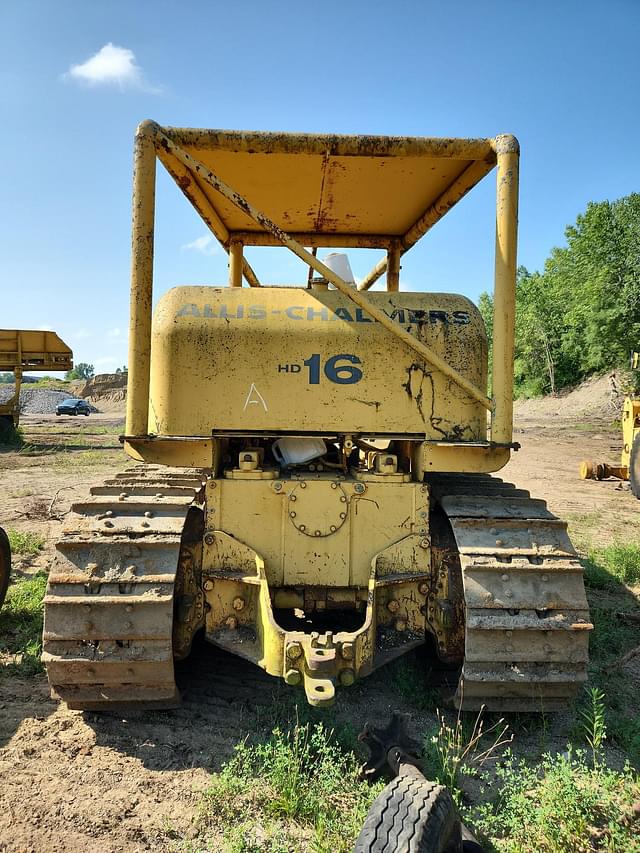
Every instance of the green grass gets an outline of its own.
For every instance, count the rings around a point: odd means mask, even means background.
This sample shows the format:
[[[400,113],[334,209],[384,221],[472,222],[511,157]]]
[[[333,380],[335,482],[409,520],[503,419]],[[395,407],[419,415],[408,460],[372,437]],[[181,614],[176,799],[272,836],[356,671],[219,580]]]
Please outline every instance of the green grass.
[[[266,740],[252,744],[244,743],[237,746],[233,757],[212,780],[202,799],[198,841],[206,842],[211,833],[223,834],[223,849],[229,853],[248,853],[255,850],[283,853],[310,851],[317,853],[350,853],[371,802],[381,789],[381,783],[371,786],[358,780],[358,762],[354,753],[341,747],[333,733],[321,724],[295,724],[288,729],[276,728]]]
[[[600,549],[591,551],[583,563],[585,571],[585,583],[589,586],[596,589],[616,589],[620,583],[628,585],[635,585],[640,584],[640,544],[616,544]]]
[[[417,710],[434,712],[440,700],[439,692],[429,683],[430,672],[423,662],[413,652],[403,656],[387,665],[386,672],[398,694],[409,704]]]
[[[22,447],[24,443],[24,435],[21,427],[15,427],[4,419],[0,419],[0,447],[8,449],[17,449]]]
[[[488,803],[464,810],[464,818],[487,844],[489,850],[505,853],[567,853],[571,851],[605,850],[629,853],[640,850],[640,841],[634,824],[632,807],[640,795],[640,783],[628,767],[620,772],[597,763],[594,768],[585,752],[569,749],[562,755],[545,755],[538,766],[530,766],[525,760],[517,760],[510,756],[496,770],[492,781],[499,791]]]
[[[12,553],[27,557],[34,556],[41,550],[44,545],[46,540],[43,536],[34,533],[11,530],[7,530],[7,533]]]
[[[42,604],[47,582],[46,573],[39,573],[31,578],[18,580],[9,586],[5,602],[0,612],[0,652],[5,655],[10,655],[16,659],[5,668],[10,674],[30,675],[43,671],[40,661],[42,628],[43,622]]]

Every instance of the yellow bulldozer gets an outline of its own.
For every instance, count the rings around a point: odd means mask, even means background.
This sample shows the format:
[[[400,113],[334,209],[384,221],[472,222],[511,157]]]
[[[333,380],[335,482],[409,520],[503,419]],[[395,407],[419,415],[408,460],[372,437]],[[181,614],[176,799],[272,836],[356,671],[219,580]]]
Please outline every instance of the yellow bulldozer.
[[[473,139],[289,134],[170,128],[146,120],[135,137],[129,373],[124,450],[138,464],[96,486],[70,515],[51,570],[45,602],[43,658],[53,691],[73,708],[171,707],[179,701],[173,662],[188,655],[196,634],[303,690],[312,706],[330,705],[337,693],[403,653],[428,642],[442,662],[461,668],[455,703],[464,708],[547,710],[566,706],[586,677],[589,617],[580,564],[562,522],[529,493],[490,475],[505,466],[513,449],[512,396],[519,146],[512,135]],[[497,182],[492,397],[488,396],[488,341],[482,317],[472,302],[461,295],[401,291],[401,259],[475,184],[496,168]],[[160,297],[152,313],[155,175],[158,158],[229,257],[227,283],[176,287]],[[249,263],[245,247],[286,247],[310,270],[298,287],[265,285]],[[357,286],[339,249],[378,249],[383,257]],[[385,290],[367,292],[383,276]]]
[[[72,352],[56,334],[50,331],[32,330],[0,330],[0,372],[13,372],[15,379],[14,392],[5,400],[0,402],[0,429],[18,427],[20,414],[20,393],[23,371],[65,371],[73,369]],[[4,601],[10,578],[11,564],[11,554],[8,536],[4,530],[0,527],[0,607]]]
[[[622,436],[622,451],[619,465],[611,465],[605,462],[598,462],[590,460],[583,460],[580,464],[579,472],[581,479],[603,480],[610,477],[614,477],[629,482],[633,495],[640,500],[640,400],[636,393],[627,393],[624,399],[621,418]],[[640,364],[640,353],[633,351],[630,358],[630,367],[632,371],[636,371]]]

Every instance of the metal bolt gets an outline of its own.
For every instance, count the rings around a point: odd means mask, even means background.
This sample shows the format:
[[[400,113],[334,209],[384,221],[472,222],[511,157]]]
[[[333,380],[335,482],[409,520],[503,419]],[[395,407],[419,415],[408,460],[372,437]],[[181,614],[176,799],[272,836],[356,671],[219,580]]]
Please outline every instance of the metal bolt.
[[[395,627],[396,631],[400,632],[404,632],[407,628],[407,624],[406,620],[402,619],[396,619],[395,623]]]
[[[234,610],[239,611],[243,610],[245,606],[245,600],[240,596],[234,598],[232,605]]]
[[[306,525],[302,524],[300,524],[298,529],[302,532],[304,532],[306,529]]]
[[[502,546],[503,544],[503,540],[499,539],[496,539],[496,545],[498,546]]]
[[[308,485],[304,482],[301,482],[300,484],[300,488],[305,489],[307,486]]]
[[[418,590],[421,595],[427,595],[429,591],[429,587],[428,583],[424,582],[423,582],[419,584]]]
[[[429,540],[426,538],[421,538],[419,541],[419,546],[424,549],[430,548],[429,547]]]
[[[505,636],[508,638],[511,638],[513,632],[510,630],[506,630],[505,632]]]
[[[237,629],[238,625],[238,619],[234,616],[228,616],[225,621],[226,626],[231,630]]]
[[[114,513],[112,510],[106,510],[104,514],[105,517],[113,517]]]
[[[337,488],[337,484],[334,482],[331,483],[331,488],[335,490]]]
[[[129,604],[129,605],[126,606],[125,610],[130,613],[131,612],[133,611],[133,606]]]
[[[340,498],[340,501],[344,503],[344,502],[348,501],[347,500],[346,496],[342,495]]]
[[[155,495],[156,500],[157,499],[160,499],[164,497],[163,493],[159,492]]]
[[[292,495],[294,494],[290,495],[289,500],[292,502],[296,501],[297,499],[296,495]]]
[[[509,575],[507,574],[503,574],[501,577],[502,581],[506,581],[505,582],[509,580]]]
[[[293,511],[289,513],[289,514],[291,518],[295,518],[296,517],[296,513]]]
[[[145,511],[144,516],[147,518],[152,518],[153,516],[153,512],[149,511]]]
[[[204,538],[205,538],[205,543],[208,545],[213,545],[215,538],[213,534],[211,533],[207,533]]]
[[[147,521],[143,521],[142,520],[141,525],[144,528],[148,528],[150,527],[150,523]]]
[[[339,678],[341,685],[346,687],[352,685],[355,681],[355,673],[350,669],[344,669],[339,673]]]
[[[128,621],[124,623],[124,628],[127,630],[129,630],[133,628],[133,623],[130,621]]]
[[[274,485],[274,490],[277,492],[281,491],[283,487],[282,484],[283,483],[277,482]]]
[[[322,535],[320,530],[316,530],[315,532],[315,536],[317,537]]]
[[[544,582],[548,581],[548,575],[544,574],[541,576],[541,580]]]
[[[362,483],[356,483],[354,487],[354,491],[359,494],[360,494],[364,493],[366,486]]]
[[[212,481],[211,481],[209,485],[209,486],[211,489],[215,489],[217,485],[216,482]]]
[[[508,652],[513,652],[513,645],[506,645],[504,649]]]
[[[114,527],[114,523],[112,521],[106,520],[104,522],[104,526],[108,528],[112,528]]]
[[[498,531],[496,528],[491,528],[490,530],[490,534],[494,536],[497,535]]]
[[[286,652],[287,657],[292,660],[297,660],[302,654],[302,648],[300,644],[296,642],[293,642],[288,645]]]
[[[396,613],[399,609],[400,605],[398,601],[394,599],[392,599],[388,601],[387,606],[388,611],[392,613]]]
[[[354,653],[354,644],[350,642],[346,642],[342,644],[340,651],[342,656],[345,660],[349,660],[353,659]]]
[[[335,525],[331,525],[330,527],[330,531],[333,532],[335,532],[337,528],[336,527]]]
[[[346,513],[342,512],[340,514],[340,518],[343,519],[347,518],[346,517]]]
[[[123,500],[127,498],[129,493],[123,492],[119,494],[119,500]]]
[[[513,597],[513,593],[511,590],[507,590],[504,594],[506,598],[510,598]]]
[[[300,684],[302,677],[300,671],[295,669],[289,669],[285,674],[284,679],[287,684],[294,686]]]
[[[214,586],[214,584],[212,580],[206,580],[203,585],[205,590],[208,591],[212,590]]]

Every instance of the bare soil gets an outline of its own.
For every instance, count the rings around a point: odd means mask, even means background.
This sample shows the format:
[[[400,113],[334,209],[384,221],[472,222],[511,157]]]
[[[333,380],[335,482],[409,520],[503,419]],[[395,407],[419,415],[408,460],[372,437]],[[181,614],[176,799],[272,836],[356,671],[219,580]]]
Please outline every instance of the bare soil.
[[[185,701],[180,710],[116,716],[74,712],[50,698],[44,674],[18,679],[0,664],[0,851],[20,853],[99,851],[103,853],[179,850],[185,839],[196,838],[200,792],[240,740],[255,731],[263,731],[292,712],[292,689],[216,649],[202,645],[178,670]],[[31,450],[0,452],[0,525],[45,536],[45,547],[36,558],[14,559],[17,576],[47,568],[66,513],[91,485],[129,464],[118,443],[119,412],[83,418],[27,416],[22,425]],[[569,521],[571,532],[580,549],[612,541],[640,541],[639,506],[626,485],[611,481],[599,483],[578,480],[578,464],[583,457],[615,461],[619,452],[619,434],[603,416],[597,423],[558,415],[551,420],[547,412],[528,405],[516,418],[516,439],[523,445],[501,475],[547,500],[552,510]],[[328,720],[333,723],[351,722],[357,732],[367,719],[382,720],[394,708],[410,712],[416,734],[433,722],[433,714],[417,710],[388,672],[381,671],[342,693]],[[561,715],[545,724],[545,741],[562,746],[571,722]],[[638,676],[636,658],[624,662],[626,678]],[[532,743],[524,735],[514,748],[529,751]],[[218,849],[219,839],[208,837],[209,849]],[[613,595],[610,607],[619,606]]]

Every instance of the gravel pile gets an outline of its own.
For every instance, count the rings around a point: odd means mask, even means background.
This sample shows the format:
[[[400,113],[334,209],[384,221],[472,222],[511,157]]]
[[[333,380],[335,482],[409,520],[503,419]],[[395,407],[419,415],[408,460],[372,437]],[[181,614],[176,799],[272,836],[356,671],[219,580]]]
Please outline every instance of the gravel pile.
[[[55,414],[56,406],[71,396],[68,392],[43,389],[38,389],[23,387],[20,394],[20,409],[22,414]],[[0,402],[4,402],[10,398],[14,391],[14,386],[10,385],[0,385]],[[98,411],[93,405],[90,410],[94,413]]]

